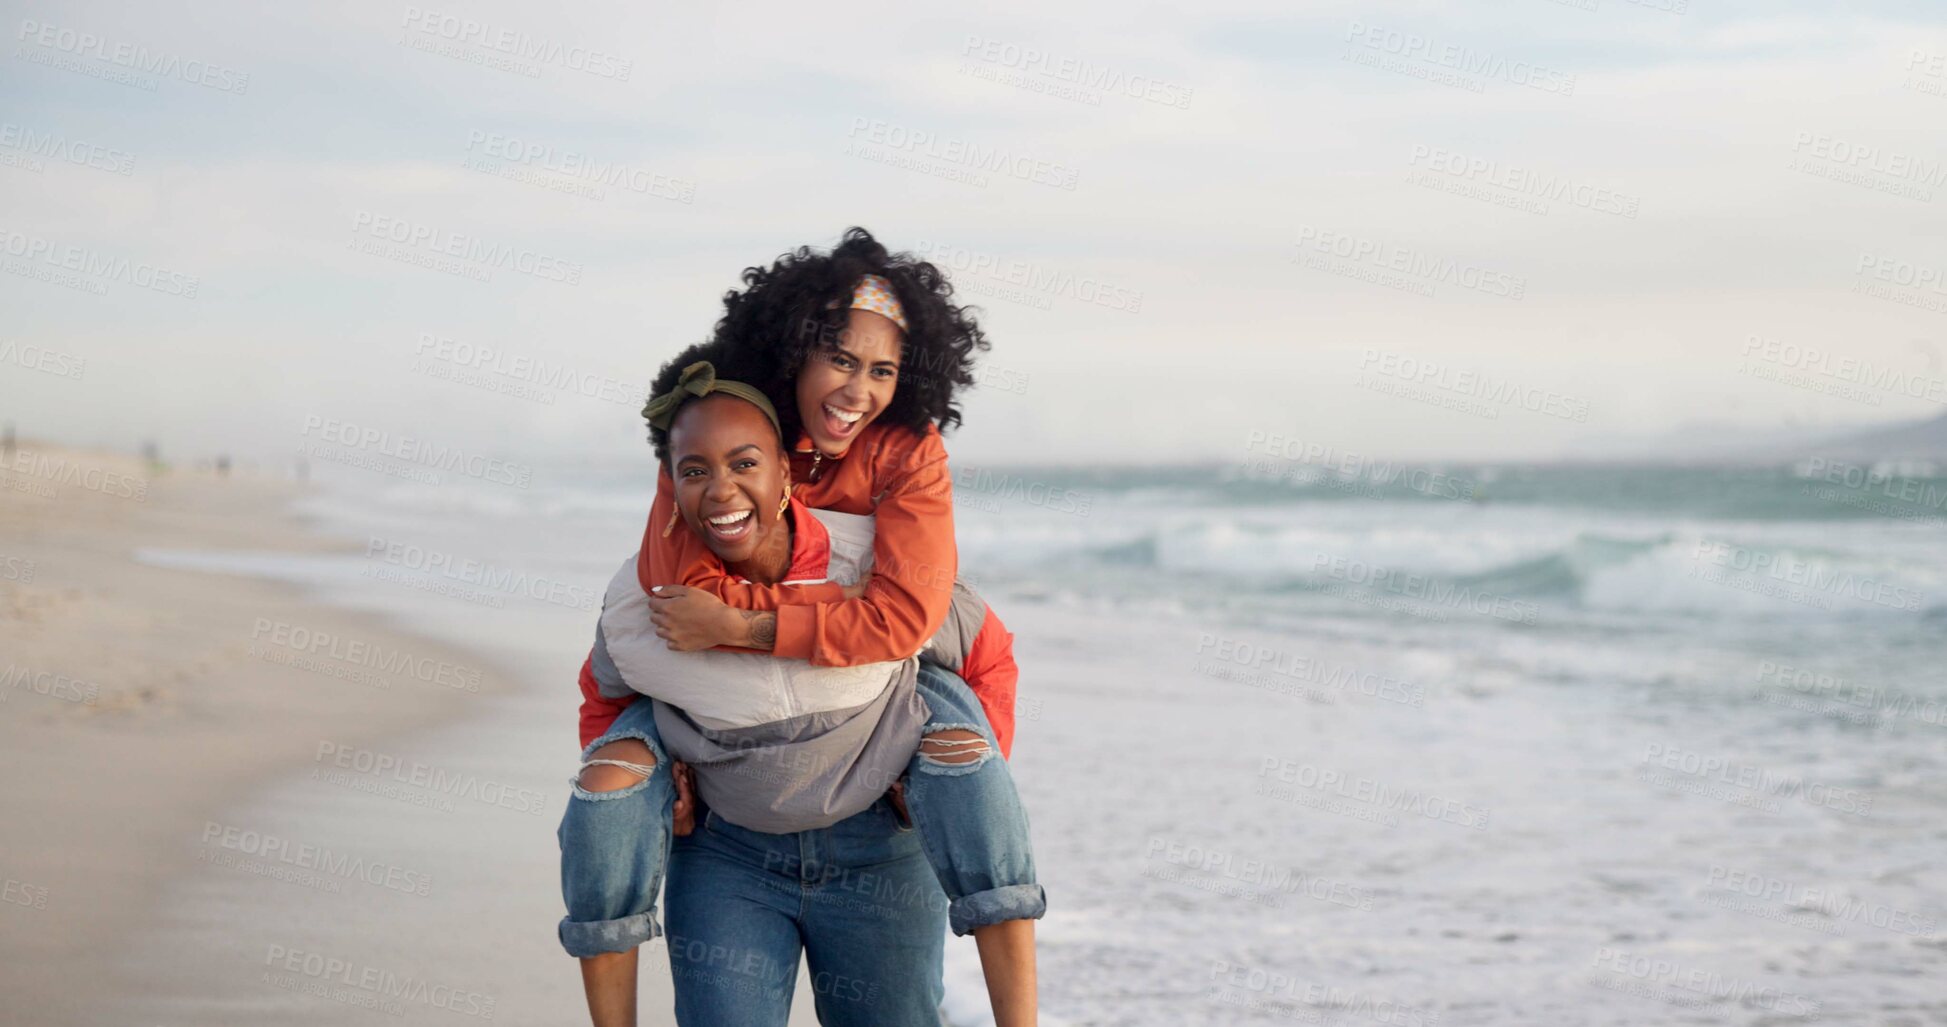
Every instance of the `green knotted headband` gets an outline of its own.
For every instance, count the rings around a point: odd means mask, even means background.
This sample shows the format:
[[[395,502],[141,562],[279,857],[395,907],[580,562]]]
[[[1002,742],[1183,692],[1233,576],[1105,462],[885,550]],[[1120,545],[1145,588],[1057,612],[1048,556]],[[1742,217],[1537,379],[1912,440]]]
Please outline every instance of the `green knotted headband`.
[[[743,382],[717,379],[714,365],[708,361],[698,361],[685,367],[676,385],[670,392],[651,398],[642,410],[642,414],[651,426],[663,431],[668,431],[679,409],[687,402],[715,393],[724,393],[744,399],[758,407],[782,434],[782,429],[773,405],[759,389]]]

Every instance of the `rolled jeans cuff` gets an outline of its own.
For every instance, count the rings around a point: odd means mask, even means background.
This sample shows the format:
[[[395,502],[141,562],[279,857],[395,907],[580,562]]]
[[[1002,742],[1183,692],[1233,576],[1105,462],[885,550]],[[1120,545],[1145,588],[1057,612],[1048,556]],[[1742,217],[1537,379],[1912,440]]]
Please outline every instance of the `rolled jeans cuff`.
[[[571,956],[582,958],[608,953],[629,951],[663,934],[662,928],[653,910],[614,920],[577,922],[564,917],[559,925],[558,932],[561,943]]]
[[[1046,912],[1045,890],[1038,884],[1018,884],[1005,886],[967,895],[951,901],[948,908],[949,925],[955,936],[964,936],[976,929],[1011,920],[1040,919]]]

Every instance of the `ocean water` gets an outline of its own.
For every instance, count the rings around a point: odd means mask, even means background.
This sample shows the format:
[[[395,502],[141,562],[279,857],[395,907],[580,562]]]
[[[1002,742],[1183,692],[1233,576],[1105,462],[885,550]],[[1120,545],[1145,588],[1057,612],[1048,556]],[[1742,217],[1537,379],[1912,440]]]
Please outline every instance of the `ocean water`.
[[[1946,1023],[1943,844],[1947,842],[1947,481],[1935,468],[1365,467],[1346,473],[1263,465],[961,475],[959,528],[963,566],[992,591],[1023,634],[1023,702],[1047,706],[1023,731],[1021,775],[1031,796],[1066,818],[1037,836],[1077,916],[1050,916],[1042,938],[1053,1007],[1093,1023],[1858,1023]]]
[[[1031,814],[1051,911],[1041,927],[1044,1006],[1050,1023],[1574,1024],[1947,1022],[1942,861],[1947,823],[1947,478],[1930,466],[1726,468],[1316,465],[1284,461],[1145,468],[960,468],[955,479],[961,569],[1016,633],[1022,676],[1014,769]],[[501,713],[492,730],[527,773],[572,772],[573,682],[603,583],[638,542],[652,487],[646,464],[546,467],[528,489],[404,482],[343,468],[322,468],[325,490],[300,508],[361,551],[299,561],[260,554],[150,553],[146,558],[287,578],[558,675]],[[513,1009],[538,1010],[579,998],[528,970],[499,980]],[[955,1018],[979,1022],[971,944],[949,946]],[[546,847],[529,841],[501,887],[535,876],[532,911],[553,901]],[[487,759],[453,732],[451,761]],[[360,829],[384,845],[386,820]]]

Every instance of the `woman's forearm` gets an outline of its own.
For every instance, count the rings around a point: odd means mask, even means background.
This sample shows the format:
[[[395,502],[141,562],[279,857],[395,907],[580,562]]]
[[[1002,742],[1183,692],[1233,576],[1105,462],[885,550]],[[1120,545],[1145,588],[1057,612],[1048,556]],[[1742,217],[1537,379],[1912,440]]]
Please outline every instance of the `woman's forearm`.
[[[729,607],[725,622],[727,634],[717,643],[768,652],[775,650],[778,618],[776,611],[751,610]],[[845,600],[858,599],[865,591],[865,582],[843,584],[843,596]]]
[[[725,640],[724,644],[762,651],[772,651],[776,646],[777,616],[774,612],[766,611],[743,610],[732,607],[727,609],[730,616],[728,620],[730,637]]]

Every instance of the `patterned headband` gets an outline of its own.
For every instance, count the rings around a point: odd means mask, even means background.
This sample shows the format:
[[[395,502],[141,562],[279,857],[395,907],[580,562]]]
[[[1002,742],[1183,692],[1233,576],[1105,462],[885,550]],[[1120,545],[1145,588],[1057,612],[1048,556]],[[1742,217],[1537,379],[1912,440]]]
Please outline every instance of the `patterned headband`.
[[[901,304],[889,280],[873,273],[862,277],[856,286],[849,305],[850,309],[862,309],[878,313],[892,321],[903,331],[909,331],[910,327]],[[845,304],[835,301],[828,305],[828,309],[837,309]]]

